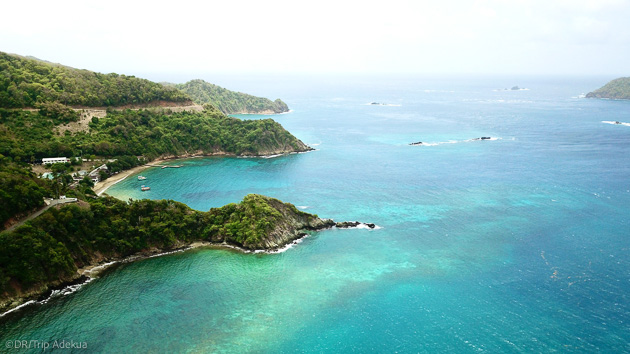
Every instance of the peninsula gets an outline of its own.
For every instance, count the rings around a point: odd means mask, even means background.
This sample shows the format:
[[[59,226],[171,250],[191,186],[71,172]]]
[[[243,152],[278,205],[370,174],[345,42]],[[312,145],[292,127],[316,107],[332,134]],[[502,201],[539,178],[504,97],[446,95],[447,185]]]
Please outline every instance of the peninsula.
[[[205,212],[193,210],[184,204],[170,200],[144,200],[124,202],[111,197],[91,198],[72,205],[49,209],[46,213],[11,232],[0,233],[0,314],[27,301],[36,299],[52,288],[74,283],[81,278],[84,269],[107,263],[123,260],[130,256],[138,257],[180,249],[199,242],[211,245],[233,247],[245,250],[272,250],[277,249],[305,235],[305,231],[322,230],[336,225],[332,220],[323,220],[317,216],[300,211],[293,205],[260,195],[247,195],[240,204],[231,204]]]
[[[240,204],[231,204],[205,212],[196,211],[181,203],[169,200],[122,201],[109,197],[98,197],[93,190],[93,179],[74,172],[83,166],[99,160],[98,178],[105,179],[110,175],[158,159],[206,155],[258,156],[309,151],[313,150],[271,119],[244,120],[228,117],[211,104],[195,105],[187,94],[177,89],[130,76],[96,73],[0,52],[0,66],[5,74],[0,76],[0,231],[20,219],[43,211],[45,198],[77,198],[73,203],[50,206],[40,215],[9,231],[0,232],[0,312],[15,308],[26,301],[36,299],[51,289],[78,281],[85,268],[122,259],[178,249],[200,242],[248,250],[269,250],[278,249],[304,235],[305,231],[333,227],[335,223],[298,210],[292,205],[261,195],[247,195]],[[36,163],[51,157],[58,162],[47,166],[49,178],[42,178],[32,167],[46,168]]]
[[[612,80],[602,87],[592,92],[589,92],[586,96],[586,98],[594,98],[617,99],[630,99],[630,77],[623,77]]]
[[[212,104],[225,114],[275,114],[287,112],[289,111],[288,105],[279,99],[272,101],[269,99],[229,90],[213,84],[198,79],[182,84],[166,84],[175,87],[190,96],[194,102],[201,105]]]

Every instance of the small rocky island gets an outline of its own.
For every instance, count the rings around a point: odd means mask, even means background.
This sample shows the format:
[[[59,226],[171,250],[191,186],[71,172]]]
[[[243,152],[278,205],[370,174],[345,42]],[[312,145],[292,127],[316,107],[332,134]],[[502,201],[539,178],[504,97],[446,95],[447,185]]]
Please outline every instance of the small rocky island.
[[[615,99],[630,99],[630,77],[623,77],[616,79],[612,80],[602,87],[594,91],[590,92],[586,95],[586,98],[592,98]]]
[[[527,88],[522,88],[518,86],[514,86],[509,89],[507,88],[502,89],[505,91],[514,91],[527,90]]]

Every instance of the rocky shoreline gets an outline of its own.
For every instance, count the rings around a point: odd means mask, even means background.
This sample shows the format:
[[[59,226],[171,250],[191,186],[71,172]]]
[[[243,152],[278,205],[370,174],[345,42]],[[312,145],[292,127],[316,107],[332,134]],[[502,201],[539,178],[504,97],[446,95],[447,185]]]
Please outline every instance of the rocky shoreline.
[[[24,294],[0,301],[0,318],[31,304],[44,304],[56,297],[70,294],[76,291],[86,284],[97,278],[99,274],[115,265],[129,263],[149,258],[157,257],[204,247],[235,250],[239,252],[256,254],[263,253],[272,254],[284,252],[296,244],[300,243],[302,239],[310,235],[304,231],[320,231],[334,228],[345,229],[357,228],[374,229],[381,228],[374,224],[352,221],[336,222],[331,219],[321,219],[316,222],[306,226],[295,233],[285,234],[283,238],[273,238],[272,242],[267,242],[271,247],[259,249],[244,248],[238,245],[224,242],[197,241],[186,243],[181,243],[172,248],[153,248],[139,252],[135,254],[123,257],[112,257],[96,259],[91,264],[78,268],[74,276],[64,281],[47,284],[42,284],[39,288]],[[273,241],[281,241],[279,244]]]

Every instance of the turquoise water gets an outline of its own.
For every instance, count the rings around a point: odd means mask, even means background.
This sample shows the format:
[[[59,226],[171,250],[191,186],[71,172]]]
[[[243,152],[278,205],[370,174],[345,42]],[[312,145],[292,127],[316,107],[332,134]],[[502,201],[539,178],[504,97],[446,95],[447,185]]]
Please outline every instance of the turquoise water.
[[[630,255],[630,127],[601,123],[605,121],[630,122],[630,102],[580,99],[578,95],[603,85],[608,78],[475,78],[446,80],[419,78],[320,78],[262,80],[244,77],[222,85],[254,94],[282,98],[294,111],[273,118],[317,151],[274,158],[199,158],[176,162],[183,168],[145,170],[146,181],[128,178],[107,191],[124,200],[131,198],[176,199],[200,211],[237,201],[250,192],[276,197],[324,217],[377,223],[381,230],[331,230],[313,234],[298,245],[281,254],[242,254],[227,250],[199,249],[119,266],[74,293],[0,318],[0,339],[71,340],[85,342],[96,352],[351,352],[550,352],[630,352]],[[516,85],[530,89],[523,91],[495,90]],[[483,135],[497,140],[470,141]],[[150,185],[151,191],[140,192],[140,184]],[[391,104],[387,106],[367,105],[373,101]],[[419,140],[430,146],[408,146]]]

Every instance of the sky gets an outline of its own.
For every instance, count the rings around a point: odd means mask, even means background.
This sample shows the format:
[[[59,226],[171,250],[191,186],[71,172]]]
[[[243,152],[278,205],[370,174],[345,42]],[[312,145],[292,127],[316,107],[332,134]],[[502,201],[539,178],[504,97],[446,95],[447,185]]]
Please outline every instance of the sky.
[[[0,51],[30,56],[79,68],[132,75],[163,73],[193,76],[197,73],[248,74],[298,73],[313,74],[394,74],[602,75],[630,76],[630,0],[425,0],[349,1],[339,0],[297,1],[293,0],[151,1],[64,1],[5,1],[0,18]]]

